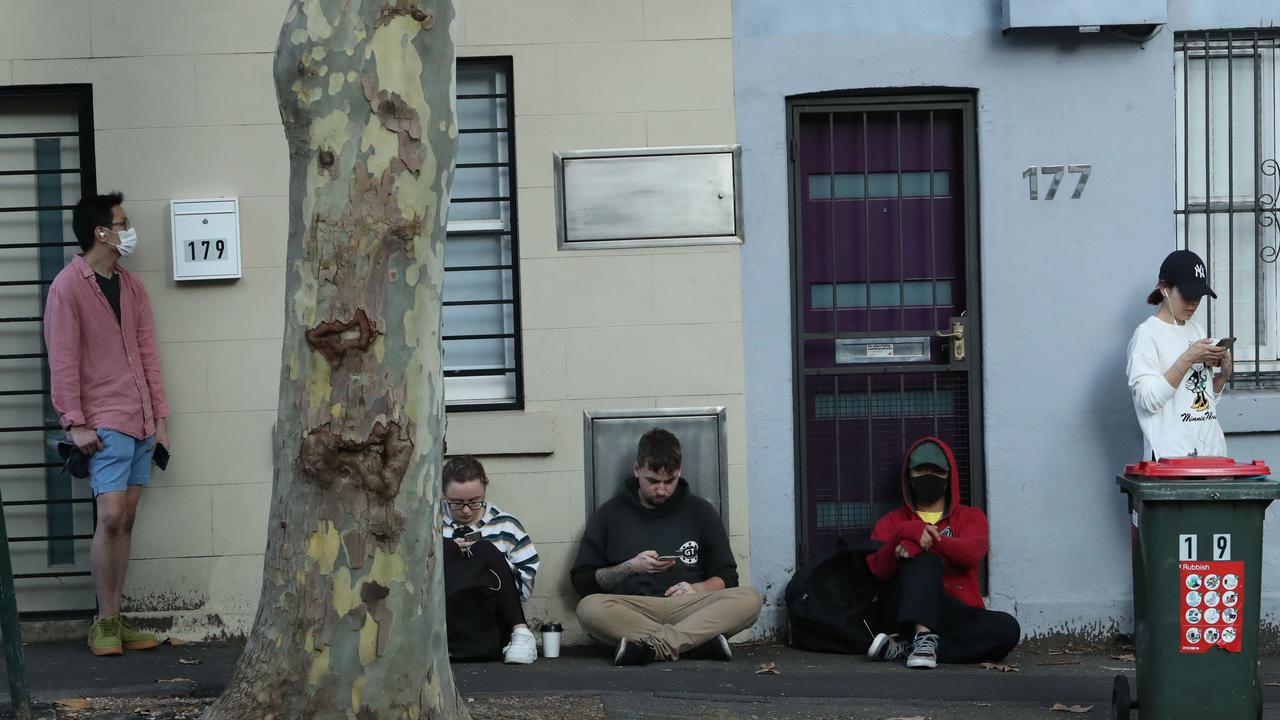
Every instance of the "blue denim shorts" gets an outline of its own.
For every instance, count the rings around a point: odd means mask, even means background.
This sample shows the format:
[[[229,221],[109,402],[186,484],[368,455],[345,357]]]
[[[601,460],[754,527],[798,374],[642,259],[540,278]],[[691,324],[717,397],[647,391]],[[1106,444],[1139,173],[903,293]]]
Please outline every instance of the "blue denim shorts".
[[[154,436],[140,440],[121,432],[101,428],[96,430],[103,447],[89,457],[90,484],[95,497],[108,492],[124,492],[130,486],[145,486],[149,484],[151,472],[151,461],[155,443]]]

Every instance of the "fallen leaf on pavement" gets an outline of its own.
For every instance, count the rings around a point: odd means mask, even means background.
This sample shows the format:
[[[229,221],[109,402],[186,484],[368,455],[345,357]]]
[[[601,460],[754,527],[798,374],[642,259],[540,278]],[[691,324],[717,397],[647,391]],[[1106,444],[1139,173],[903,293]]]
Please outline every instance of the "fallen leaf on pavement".
[[[165,641],[170,645],[174,646],[178,646],[189,645],[188,641],[183,640],[178,638],[170,637]]]
[[[195,659],[179,658],[178,661],[179,664],[188,665],[196,665],[201,664],[201,660]]]
[[[1052,711],[1056,711],[1081,714],[1091,712],[1093,705],[1083,706],[1085,705],[1074,705],[1068,706],[1060,703],[1056,703],[1049,709]]]
[[[757,669],[756,674],[780,675],[780,671],[777,670],[775,662],[770,661],[770,662],[761,663]]]
[[[62,709],[69,710],[84,710],[90,708],[90,702],[86,699],[81,698],[77,699],[68,699],[56,701],[54,704]]]
[[[1005,673],[1019,672],[1018,668],[1012,665],[987,662],[982,662],[980,668],[988,670],[998,670]]]
[[[1134,662],[1136,658],[1134,653],[1128,653],[1127,654],[1115,655],[1112,659],[1128,662]]]

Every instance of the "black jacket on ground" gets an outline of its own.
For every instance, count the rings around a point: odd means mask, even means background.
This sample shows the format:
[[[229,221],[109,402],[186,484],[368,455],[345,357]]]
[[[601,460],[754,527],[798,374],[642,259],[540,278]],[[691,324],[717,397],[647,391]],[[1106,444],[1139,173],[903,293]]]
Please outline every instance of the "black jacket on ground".
[[[638,493],[638,480],[632,477],[617,494],[598,509],[588,522],[571,575],[573,587],[582,596],[598,593],[662,597],[668,588],[680,582],[698,583],[714,576],[722,578],[727,588],[738,586],[738,573],[727,535],[719,515],[709,502],[690,493],[687,481],[681,478],[673,495],[659,508],[649,509],[640,504]],[[647,550],[654,550],[660,555],[678,555],[679,559],[672,568],[662,573],[629,575],[611,590],[606,591],[595,582],[595,570],[620,564]]]

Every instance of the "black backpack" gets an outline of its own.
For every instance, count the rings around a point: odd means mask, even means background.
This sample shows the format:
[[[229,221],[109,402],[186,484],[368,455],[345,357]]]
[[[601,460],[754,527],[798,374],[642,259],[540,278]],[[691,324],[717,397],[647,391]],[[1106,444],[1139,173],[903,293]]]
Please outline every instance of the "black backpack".
[[[499,659],[504,638],[496,618],[497,595],[494,588],[499,582],[492,571],[478,559],[465,558],[458,562],[447,564],[444,569],[446,600],[446,627],[450,661],[486,661]]]
[[[860,541],[846,542],[842,540],[840,549],[800,568],[788,584],[784,595],[789,618],[790,644],[797,648],[819,652],[850,654],[865,653],[874,636],[873,628],[877,615],[877,596],[883,584],[873,576],[866,563],[866,556],[880,544],[875,541]]]

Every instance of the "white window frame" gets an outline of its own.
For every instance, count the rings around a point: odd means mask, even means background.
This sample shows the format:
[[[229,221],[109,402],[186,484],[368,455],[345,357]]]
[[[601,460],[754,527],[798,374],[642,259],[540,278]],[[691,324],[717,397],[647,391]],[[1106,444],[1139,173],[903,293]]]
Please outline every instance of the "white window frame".
[[[511,57],[458,57],[458,65],[489,66],[505,79],[505,107],[497,103],[491,128],[504,128],[507,141],[499,160],[507,166],[507,200],[499,202],[500,217],[472,219],[449,219],[447,234],[491,232],[509,237],[510,256],[509,260],[510,292],[510,313],[505,316],[503,327],[492,329],[497,333],[511,335],[509,348],[503,365],[474,365],[450,364],[447,349],[444,360],[446,405],[448,412],[523,409],[523,375],[520,319],[518,229],[516,219],[516,188],[513,65]],[[447,286],[450,272],[446,263],[444,301],[449,302]],[[444,323],[443,335],[446,340],[450,337],[449,327]],[[500,371],[507,371],[500,375],[482,374]]]

